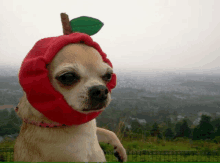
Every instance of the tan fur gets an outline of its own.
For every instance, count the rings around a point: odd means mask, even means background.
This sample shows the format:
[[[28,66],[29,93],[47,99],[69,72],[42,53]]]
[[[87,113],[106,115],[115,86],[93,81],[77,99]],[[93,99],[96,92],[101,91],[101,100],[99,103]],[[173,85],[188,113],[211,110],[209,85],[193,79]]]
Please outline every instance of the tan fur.
[[[96,127],[96,120],[95,119],[85,124],[67,127],[47,128],[35,126],[37,125],[23,123],[21,127],[20,133],[16,141],[14,148],[14,161],[37,162],[105,162],[106,160],[103,152],[99,144],[101,142],[109,143],[114,146],[121,156],[126,162],[127,158],[126,152],[116,135],[112,132],[108,130]],[[54,88],[62,94],[69,105],[80,112],[89,113],[82,110],[84,108],[88,108],[90,105],[84,102],[88,99],[88,88],[94,85],[106,85],[106,82],[102,80],[101,76],[105,74],[108,69],[112,71],[112,69],[108,64],[104,63],[98,51],[91,47],[81,44],[69,44],[59,51],[52,61],[47,67],[49,74],[48,76]],[[39,122],[51,123],[55,124],[57,123],[48,119],[42,114],[32,107],[28,101],[25,92],[18,105],[19,109],[17,114],[22,118]],[[56,76],[69,71],[71,67],[76,68],[81,77],[80,82],[72,86],[65,87],[55,79]],[[111,100],[111,95],[109,92],[105,106],[100,110],[104,110],[109,104]]]

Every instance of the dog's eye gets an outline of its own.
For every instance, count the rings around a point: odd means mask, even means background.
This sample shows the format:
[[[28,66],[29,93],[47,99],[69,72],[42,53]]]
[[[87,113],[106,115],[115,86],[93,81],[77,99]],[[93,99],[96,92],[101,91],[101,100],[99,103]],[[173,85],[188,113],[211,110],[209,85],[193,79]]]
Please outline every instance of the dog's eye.
[[[110,81],[112,77],[112,74],[111,73],[107,73],[107,74],[103,76],[103,80],[108,81]]]
[[[72,73],[67,73],[62,75],[58,77],[57,76],[57,80],[59,80],[62,84],[67,85],[71,85],[77,81],[79,80],[79,78],[76,74]]]

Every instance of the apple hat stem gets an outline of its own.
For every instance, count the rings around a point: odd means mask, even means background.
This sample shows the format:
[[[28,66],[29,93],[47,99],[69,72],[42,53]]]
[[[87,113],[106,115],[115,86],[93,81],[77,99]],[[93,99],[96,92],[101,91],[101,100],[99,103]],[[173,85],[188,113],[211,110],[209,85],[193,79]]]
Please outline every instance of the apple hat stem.
[[[68,15],[65,13],[61,13],[61,18],[63,29],[63,33],[64,35],[68,35],[72,33],[72,30],[70,24]]]
[[[69,34],[78,32],[79,33],[84,33],[90,36],[94,35],[95,34],[102,28],[104,24],[98,19],[90,17],[84,16],[78,17],[69,21],[69,18],[67,14],[65,13],[61,13],[61,18],[63,29],[63,34],[65,35],[69,35]]]

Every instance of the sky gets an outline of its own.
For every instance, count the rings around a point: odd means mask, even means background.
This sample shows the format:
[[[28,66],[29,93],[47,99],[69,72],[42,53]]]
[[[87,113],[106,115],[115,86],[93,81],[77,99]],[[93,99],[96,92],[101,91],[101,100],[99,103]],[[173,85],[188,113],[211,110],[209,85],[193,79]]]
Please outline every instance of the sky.
[[[43,38],[63,35],[60,14],[64,12],[68,14],[70,20],[82,16],[88,16],[98,19],[105,24],[98,33],[92,36],[93,40],[99,44],[112,63],[115,71],[121,71],[130,72],[137,71],[141,72],[166,71],[180,71],[205,73],[216,73],[220,72],[220,9],[220,0],[118,0],[105,1],[101,0],[39,0],[35,1],[31,0],[0,0],[0,65],[19,68],[24,58],[38,40]]]

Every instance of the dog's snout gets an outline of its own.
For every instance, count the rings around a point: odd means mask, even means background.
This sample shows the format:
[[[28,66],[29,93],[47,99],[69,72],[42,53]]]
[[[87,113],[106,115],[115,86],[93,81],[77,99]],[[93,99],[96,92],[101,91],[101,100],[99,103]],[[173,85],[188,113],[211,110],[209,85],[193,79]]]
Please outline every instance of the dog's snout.
[[[95,100],[101,102],[107,99],[108,90],[105,86],[101,85],[97,85],[99,86],[93,86],[89,88],[89,97],[92,99],[90,100]]]

